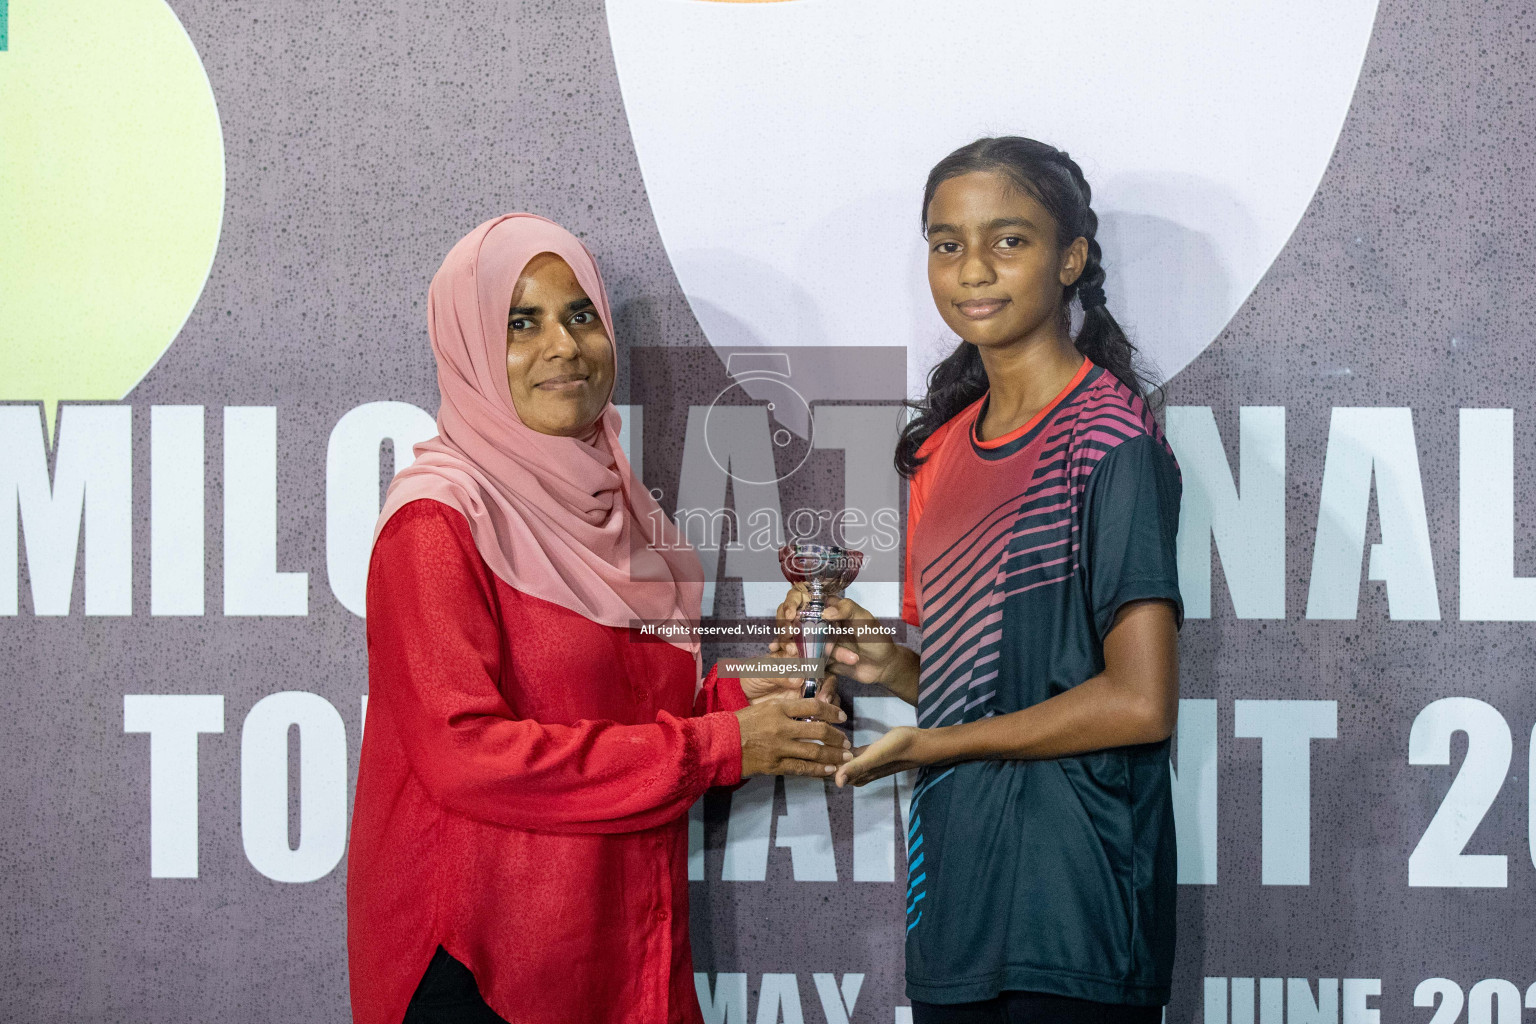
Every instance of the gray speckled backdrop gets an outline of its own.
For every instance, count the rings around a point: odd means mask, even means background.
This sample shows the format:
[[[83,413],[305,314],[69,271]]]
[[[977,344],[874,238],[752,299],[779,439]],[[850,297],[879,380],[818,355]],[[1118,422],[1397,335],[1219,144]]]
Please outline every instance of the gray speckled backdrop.
[[[425,283],[452,242],[485,217],[516,207],[545,213],[585,237],[604,267],[627,346],[708,346],[673,277],[645,197],[597,0],[382,4],[171,0],[208,69],[223,120],[229,183],[222,242],[207,290],[176,343],[128,398],[135,412],[135,604],[132,618],[84,618],[77,579],[73,615],[34,618],[22,569],[22,614],[0,623],[5,739],[0,745],[3,1020],[345,1020],[344,867],[309,885],[269,882],[248,864],[240,842],[239,724],[254,701],[278,689],[305,689],[329,699],[346,721],[354,768],[360,695],[366,687],[362,623],[333,600],[324,579],[324,442],[338,417],[361,402],[392,398],[435,409],[436,390],[423,332]],[[1536,15],[1525,2],[1383,0],[1353,105],[1330,166],[1294,237],[1216,343],[1170,383],[1169,402],[1212,406],[1235,465],[1238,406],[1287,407],[1287,620],[1236,621],[1217,571],[1210,618],[1184,630],[1184,696],[1219,700],[1220,885],[1182,888],[1179,963],[1170,1021],[1201,1020],[1204,977],[1382,978],[1382,1020],[1428,1020],[1412,995],[1421,979],[1536,981],[1529,896],[1536,883],[1526,832],[1534,638],[1530,626],[1457,621],[1458,407],[1516,409],[1516,573],[1536,575],[1531,374],[1536,243],[1536,65],[1530,58]],[[867,974],[852,1020],[890,1021],[901,996],[901,893],[894,884],[792,882],[788,851],[772,847],[766,883],[719,881],[727,798],[706,800],[706,881],[693,887],[698,970],[746,972],[754,994],[763,972],[796,972],[806,1021],[823,1020],[811,972]],[[1356,621],[1303,620],[1330,407],[1356,404],[1412,407],[1443,615],[1439,623],[1389,621],[1381,584],[1365,581]],[[1515,734],[1512,770],[1467,851],[1509,855],[1508,889],[1409,889],[1406,860],[1450,783],[1451,770],[1407,765],[1408,728],[1423,706],[1443,696],[1475,696],[1499,708]],[[228,619],[218,613],[222,406],[275,405],[279,410],[279,568],[310,572],[310,614],[298,619]],[[169,402],[207,405],[209,614],[198,620],[148,617],[148,407]],[[1312,879],[1308,887],[1264,887],[1259,880],[1259,742],[1233,739],[1234,699],[1337,699],[1340,738],[1313,744]],[[201,740],[201,873],[194,881],[149,878],[147,737],[123,733],[124,693],[223,693],[226,733]],[[851,800],[839,792],[829,802],[839,865],[849,860]],[[681,437],[647,431],[647,464],[677,463]],[[683,376],[675,401],[701,403],[711,396]]]

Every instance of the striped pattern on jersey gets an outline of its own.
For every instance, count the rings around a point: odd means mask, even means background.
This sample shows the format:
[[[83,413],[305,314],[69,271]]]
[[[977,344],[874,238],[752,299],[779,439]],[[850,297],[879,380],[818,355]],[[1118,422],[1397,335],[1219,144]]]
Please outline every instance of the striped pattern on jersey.
[[[1038,588],[1064,584],[1079,573],[1081,504],[1088,477],[1101,458],[1125,440],[1148,434],[1163,439],[1148,406],[1112,375],[1096,367],[1039,428],[1000,448],[974,450],[989,462],[1009,457],[1044,435],[1037,464],[1020,491],[982,513],[969,530],[920,567],[924,641],[918,708],[918,726],[937,727],[986,716],[999,685],[1004,604],[1010,599]],[[958,444],[970,444],[976,414]]]

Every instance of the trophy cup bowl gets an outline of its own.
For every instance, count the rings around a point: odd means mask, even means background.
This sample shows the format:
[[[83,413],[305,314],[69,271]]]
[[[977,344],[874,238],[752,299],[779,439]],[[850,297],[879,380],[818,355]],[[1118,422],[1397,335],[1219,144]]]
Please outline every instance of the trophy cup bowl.
[[[802,658],[822,660],[826,657],[826,626],[820,618],[827,601],[835,599],[856,579],[864,558],[863,552],[847,550],[838,546],[804,541],[793,541],[779,550],[779,561],[785,578],[792,584],[805,583],[809,592],[809,602],[800,609],[799,620],[801,625],[800,654]],[[803,697],[815,697],[819,684],[819,678],[806,678],[803,687]]]

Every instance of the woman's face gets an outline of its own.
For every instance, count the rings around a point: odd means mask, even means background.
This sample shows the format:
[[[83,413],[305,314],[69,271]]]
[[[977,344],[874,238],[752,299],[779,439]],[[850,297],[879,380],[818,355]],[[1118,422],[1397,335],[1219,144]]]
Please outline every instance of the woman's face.
[[[940,183],[928,208],[928,275],[933,298],[944,321],[964,340],[983,348],[1002,346],[1029,337],[1042,327],[1052,328],[1062,315],[1062,289],[1080,276],[1087,256],[1087,244],[1081,237],[1062,250],[1057,243],[1057,224],[1043,206],[1001,174],[975,171]]]
[[[522,423],[535,430],[549,435],[572,436],[584,433],[600,416],[607,403],[613,379],[615,362],[611,341],[593,303],[566,262],[552,253],[542,253],[529,262],[518,279],[512,295],[507,337],[507,376],[513,404]]]

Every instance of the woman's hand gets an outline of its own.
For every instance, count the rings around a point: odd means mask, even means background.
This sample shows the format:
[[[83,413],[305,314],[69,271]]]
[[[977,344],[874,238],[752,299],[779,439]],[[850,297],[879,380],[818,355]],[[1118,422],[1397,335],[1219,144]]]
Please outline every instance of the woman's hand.
[[[805,679],[800,676],[766,676],[762,677],[741,677],[739,681],[750,704],[776,700],[799,699],[803,696]],[[782,632],[780,638],[770,643],[767,658],[798,658],[798,648],[794,641]],[[825,687],[816,694],[819,699],[835,703],[835,686]]]
[[[841,766],[836,773],[836,784],[840,787],[851,784],[857,786],[903,771],[923,766],[929,763],[925,753],[923,730],[904,726],[893,728],[873,743],[855,752],[854,758]]]
[[[831,723],[846,721],[846,715],[838,708],[822,700],[802,698],[762,702],[736,712],[741,732],[743,778],[755,775],[797,775],[826,777],[854,755],[850,754],[851,743]]]

